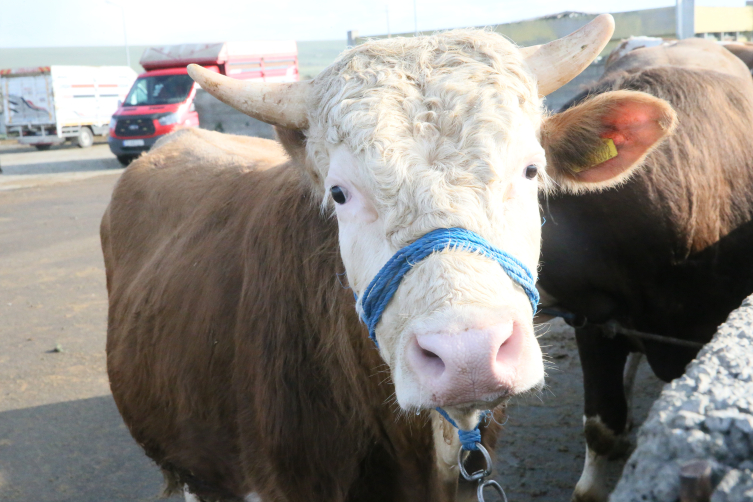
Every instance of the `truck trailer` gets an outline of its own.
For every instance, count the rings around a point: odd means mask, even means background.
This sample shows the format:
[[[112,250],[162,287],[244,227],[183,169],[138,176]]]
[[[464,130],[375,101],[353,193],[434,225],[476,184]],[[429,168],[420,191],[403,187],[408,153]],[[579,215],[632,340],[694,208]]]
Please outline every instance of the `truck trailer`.
[[[41,150],[48,149],[52,145],[71,140],[77,143],[79,147],[91,147],[95,135],[107,135],[111,115],[125,97],[136,77],[136,71],[124,66],[60,66],[54,66],[0,70],[0,93],[2,97],[2,113],[6,134],[18,137],[19,143],[32,145]]]
[[[299,80],[297,46],[295,41],[254,41],[250,42],[230,42],[211,44],[187,44],[147,48],[139,61],[146,72],[139,75],[125,99],[111,118],[108,142],[111,150],[123,165],[127,165],[141,153],[150,149],[159,138],[181,127],[199,127],[200,121],[194,102],[198,86],[188,75],[186,67],[192,63],[199,64],[210,70],[236,79],[266,82],[294,82]]]

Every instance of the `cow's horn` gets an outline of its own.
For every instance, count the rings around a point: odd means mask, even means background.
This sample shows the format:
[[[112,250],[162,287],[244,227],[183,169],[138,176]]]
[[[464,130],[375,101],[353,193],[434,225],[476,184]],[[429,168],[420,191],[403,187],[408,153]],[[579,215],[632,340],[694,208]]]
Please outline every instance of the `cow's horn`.
[[[608,14],[602,14],[583,27],[567,36],[543,45],[532,46],[520,49],[531,72],[537,77],[539,94],[542,98],[568,83],[585,69],[599,54],[610,40],[614,31],[614,18]]]
[[[286,83],[274,83],[246,82],[224,76],[195,64],[190,64],[187,68],[189,74],[202,88],[221,101],[249,116],[270,124],[276,125],[291,129],[306,129],[308,125],[306,110],[306,103],[310,84],[306,82]]]

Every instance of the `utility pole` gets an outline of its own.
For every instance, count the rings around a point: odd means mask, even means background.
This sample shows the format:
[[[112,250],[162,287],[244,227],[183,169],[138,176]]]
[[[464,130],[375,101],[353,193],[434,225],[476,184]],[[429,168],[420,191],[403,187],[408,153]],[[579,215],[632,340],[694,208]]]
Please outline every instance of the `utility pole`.
[[[386,12],[387,30],[388,38],[391,38],[390,24],[389,13],[389,7],[387,4],[385,7]]]
[[[676,18],[676,36],[678,40],[695,37],[694,8],[694,0],[676,0],[676,10],[675,14]]]
[[[351,30],[347,32],[347,46],[350,47],[355,47],[356,43],[356,39],[358,38],[359,34],[360,33],[356,30]]]
[[[127,66],[131,67],[129,48],[127,38],[127,31],[125,13],[124,7],[122,5],[115,3],[110,0],[105,0],[105,3],[121,8],[121,12],[123,28],[124,41],[126,56]]]
[[[417,10],[416,1],[418,0],[413,0],[414,12],[414,36],[418,36],[417,23]]]

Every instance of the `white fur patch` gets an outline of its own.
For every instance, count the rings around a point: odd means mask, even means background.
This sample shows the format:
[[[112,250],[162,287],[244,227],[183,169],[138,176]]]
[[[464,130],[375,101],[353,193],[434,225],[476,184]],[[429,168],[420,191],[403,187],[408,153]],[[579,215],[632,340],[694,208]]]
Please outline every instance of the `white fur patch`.
[[[604,481],[605,479],[608,460],[606,456],[595,453],[586,444],[586,455],[583,470],[580,478],[576,485],[573,496],[573,502],[606,502],[608,495],[608,489]],[[590,422],[596,421],[601,424],[601,419],[597,416],[588,418]],[[587,419],[584,415],[583,419],[584,425]]]
[[[185,485],[183,490],[184,494],[185,502],[199,502],[199,498],[193,494],[189,492],[187,487]]]
[[[608,491],[603,480],[608,460],[605,456],[599,455],[592,451],[586,445],[586,457],[583,470],[580,478],[576,485],[573,496],[573,502],[593,502],[606,501],[608,496]]]
[[[457,465],[457,457],[461,446],[457,434],[454,430],[448,430],[452,427],[435,411],[431,411],[430,415],[432,426],[438,472],[438,477],[441,483],[452,482],[458,478],[459,472]]]

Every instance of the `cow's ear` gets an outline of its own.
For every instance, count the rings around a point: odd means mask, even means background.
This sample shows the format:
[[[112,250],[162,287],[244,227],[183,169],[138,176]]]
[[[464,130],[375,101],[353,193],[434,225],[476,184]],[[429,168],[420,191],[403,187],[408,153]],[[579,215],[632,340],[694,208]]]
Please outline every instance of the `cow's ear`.
[[[677,121],[676,114],[669,103],[645,93],[625,90],[604,93],[587,99],[580,104],[547,118],[542,127],[542,144],[547,155],[548,173],[560,189],[574,193],[604,189],[626,180],[635,169],[639,167],[648,154],[662,142],[673,130]]]

